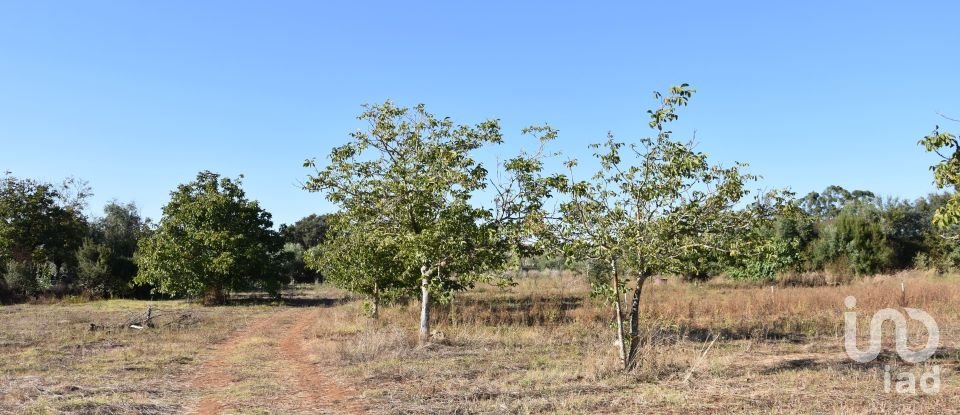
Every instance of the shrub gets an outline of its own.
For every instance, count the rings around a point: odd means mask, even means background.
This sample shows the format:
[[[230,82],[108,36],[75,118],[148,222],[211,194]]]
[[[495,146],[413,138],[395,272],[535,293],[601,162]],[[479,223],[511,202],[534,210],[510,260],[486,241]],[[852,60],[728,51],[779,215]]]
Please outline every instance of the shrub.
[[[768,281],[776,279],[779,273],[792,273],[798,271],[803,261],[803,251],[814,237],[814,231],[813,218],[802,211],[796,210],[788,210],[779,216],[753,231],[760,234],[754,238],[762,242],[755,245],[753,251],[727,268],[726,274],[732,278],[743,280]]]
[[[822,224],[819,237],[811,246],[809,267],[814,270],[823,269],[835,273],[848,273],[856,275],[866,275],[876,273],[888,268],[891,262],[892,254],[881,227],[880,217],[876,209],[863,205],[845,208],[834,220]]]
[[[93,295],[98,296],[105,296],[118,290],[111,277],[109,262],[111,255],[111,251],[109,247],[96,243],[90,239],[86,239],[77,252],[77,272],[78,282]]]
[[[31,262],[15,261],[11,260],[6,263],[4,279],[9,290],[16,294],[28,296],[34,296],[51,287],[54,276],[57,275],[57,267],[51,263],[35,264]]]

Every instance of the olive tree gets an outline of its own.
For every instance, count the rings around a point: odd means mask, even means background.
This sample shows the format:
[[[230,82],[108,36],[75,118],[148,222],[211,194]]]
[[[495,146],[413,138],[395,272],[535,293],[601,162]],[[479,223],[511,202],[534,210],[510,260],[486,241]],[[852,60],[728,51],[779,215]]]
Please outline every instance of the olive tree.
[[[259,289],[276,294],[281,286],[281,252],[284,240],[272,228],[271,214],[262,209],[257,201],[247,199],[241,185],[241,179],[233,180],[208,171],[198,173],[196,180],[179,186],[171,195],[171,199],[163,208],[163,216],[154,234],[141,240],[135,258],[139,271],[135,281],[140,284],[152,284],[155,292],[172,295],[204,296],[205,303],[223,303],[231,291]]]
[[[570,177],[558,182],[566,200],[560,206],[562,220],[556,225],[571,257],[608,263],[609,281],[597,288],[613,303],[618,351],[624,370],[630,370],[636,366],[641,339],[639,335],[639,304],[644,283],[652,275],[683,273],[690,257],[700,255],[738,256],[746,247],[746,241],[738,237],[746,234],[761,211],[768,210],[764,201],[738,208],[748,193],[745,185],[755,177],[741,172],[744,165],[738,163],[728,167],[710,164],[706,154],[694,150],[692,142],[674,141],[668,124],[677,119],[676,109],[687,104],[694,91],[685,84],[671,88],[668,95],[654,94],[660,102],[660,107],[649,111],[649,126],[655,135],[630,143],[616,140],[611,133],[605,143],[592,145],[600,167],[589,180],[573,180],[577,161],[569,160]],[[623,274],[625,270],[633,277],[632,295]],[[629,330],[624,326],[629,317]],[[629,302],[628,310],[624,310],[625,302]]]
[[[492,180],[486,167],[474,159],[475,151],[485,147],[500,144],[503,140],[498,120],[487,120],[475,125],[457,124],[449,118],[439,118],[429,113],[422,104],[412,108],[402,108],[388,102],[366,107],[359,119],[367,122],[367,128],[351,134],[351,141],[332,150],[327,164],[321,168],[311,158],[304,166],[316,169],[305,184],[307,191],[324,192],[329,200],[338,206],[343,219],[351,228],[371,232],[398,252],[393,256],[402,264],[401,277],[384,277],[408,281],[406,275],[415,274],[421,297],[420,342],[429,341],[430,305],[434,298],[445,301],[454,293],[472,287],[477,281],[489,278],[508,263],[512,253],[522,253],[521,249],[510,249],[523,239],[524,230],[535,229],[540,210],[545,180],[537,175],[542,165],[536,158],[543,152],[533,155],[522,154],[502,164],[507,177],[497,189],[495,200],[485,208],[473,204]],[[546,126],[526,130],[548,141],[553,136]],[[349,244],[359,250],[380,249],[386,246],[371,247],[365,240],[354,240]],[[356,238],[355,230],[341,231],[341,235]],[[357,253],[358,257],[369,258],[369,253]]]

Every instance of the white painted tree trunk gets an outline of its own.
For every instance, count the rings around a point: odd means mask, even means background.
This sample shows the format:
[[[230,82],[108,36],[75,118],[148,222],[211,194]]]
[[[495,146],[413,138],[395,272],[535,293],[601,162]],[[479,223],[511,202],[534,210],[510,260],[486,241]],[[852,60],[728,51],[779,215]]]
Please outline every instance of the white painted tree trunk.
[[[425,268],[425,266],[421,271],[422,276],[421,283],[421,309],[420,318],[419,341],[420,345],[423,345],[429,342],[430,335],[429,308],[430,304],[429,287],[429,277]]]

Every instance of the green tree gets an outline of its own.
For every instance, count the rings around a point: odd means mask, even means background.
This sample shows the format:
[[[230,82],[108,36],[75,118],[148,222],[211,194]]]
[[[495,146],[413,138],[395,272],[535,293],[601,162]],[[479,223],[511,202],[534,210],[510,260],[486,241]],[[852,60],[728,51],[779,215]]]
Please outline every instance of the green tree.
[[[133,280],[137,273],[137,268],[134,257],[140,239],[148,233],[150,227],[141,218],[136,205],[132,203],[122,204],[110,201],[104,208],[104,216],[92,222],[90,235],[77,253],[79,281],[82,287],[99,296],[121,296],[129,293]]]
[[[77,272],[79,285],[95,295],[102,296],[108,296],[115,290],[114,285],[115,281],[111,272],[110,263],[112,252],[110,248],[104,244],[95,242],[93,239],[87,238],[77,252],[78,262],[78,267]]]
[[[880,206],[881,226],[884,237],[891,251],[889,266],[894,269],[905,269],[914,265],[916,256],[927,249],[925,245],[925,236],[932,231],[932,217],[925,213],[921,205],[925,199],[920,199],[913,203],[904,200],[894,199],[889,199]]]
[[[946,203],[936,211],[932,222],[941,227],[946,227],[960,223],[960,195],[957,191],[960,183],[960,145],[955,134],[945,131],[941,131],[937,125],[932,133],[922,138],[919,142],[927,151],[937,154],[942,160],[930,168],[934,174],[934,182],[938,189],[951,189],[953,195]]]
[[[204,296],[205,304],[223,303],[231,291],[258,289],[277,294],[281,285],[281,253],[283,241],[272,228],[271,215],[260,207],[258,202],[248,199],[241,187],[241,178],[233,180],[208,171],[198,173],[195,181],[181,185],[171,194],[171,199],[163,208],[163,215],[156,233],[141,240],[135,258],[139,271],[135,281],[141,284],[152,284],[156,292],[173,295]]]
[[[363,223],[351,223],[346,217],[332,216],[328,218],[330,226],[327,241],[309,250],[305,256],[305,261],[309,267],[323,273],[328,281],[341,288],[367,296],[370,300],[371,314],[374,318],[378,317],[381,304],[385,301],[390,301],[414,294],[420,277],[419,273],[413,271],[400,256],[402,251],[396,240],[389,235],[380,234],[375,227],[365,228]]]
[[[800,202],[801,206],[806,213],[817,218],[833,218],[837,216],[845,206],[854,203],[879,204],[880,200],[875,194],[869,191],[859,190],[850,191],[840,186],[830,185],[820,193],[812,192],[806,195]]]
[[[85,199],[90,195],[89,189],[81,180],[69,179],[58,185],[27,179],[19,179],[8,172],[0,183],[0,264],[6,265],[13,261],[18,263],[15,274],[24,287],[40,287],[46,284],[26,283],[23,270],[44,270],[32,274],[37,278],[49,278],[51,283],[68,281],[70,271],[75,265],[75,252],[82,242],[87,226],[82,210]],[[54,265],[48,267],[47,261]]]
[[[285,224],[280,226],[279,232],[286,242],[297,243],[305,249],[309,249],[322,243],[329,227],[328,220],[328,215],[323,215],[311,214],[289,225]]]
[[[641,339],[639,335],[639,303],[644,282],[652,275],[683,274],[690,263],[685,260],[696,254],[737,256],[748,247],[748,241],[738,238],[769,206],[758,202],[749,209],[734,209],[747,194],[744,184],[754,178],[741,172],[742,164],[726,168],[709,164],[706,155],[693,150],[692,144],[673,141],[668,125],[677,118],[676,109],[687,104],[694,91],[685,84],[671,88],[669,95],[654,94],[661,106],[649,112],[649,126],[657,135],[631,143],[616,141],[611,134],[605,143],[592,146],[601,167],[589,181],[560,181],[560,188],[569,199],[561,205],[562,218],[558,232],[567,243],[568,252],[575,258],[598,259],[610,264],[608,283],[598,288],[607,295],[614,306],[617,345],[623,367],[628,371],[636,366]],[[629,308],[629,333],[625,328],[621,302],[627,288],[620,271],[627,271],[635,280]],[[568,164],[572,175],[576,162],[571,160]]]
[[[750,228],[745,238],[756,242],[742,256],[733,259],[732,263],[727,264],[726,274],[735,279],[758,280],[772,280],[781,272],[800,270],[804,264],[806,248],[815,239],[815,218],[799,207],[799,201],[783,201],[773,203],[781,207],[772,218],[759,220],[756,225]]]
[[[280,234],[287,243],[284,249],[287,253],[286,273],[291,280],[297,282],[321,282],[322,274],[316,270],[306,266],[304,259],[304,253],[323,243],[326,238],[327,231],[329,227],[328,220],[329,215],[323,215],[311,214],[290,225],[285,224],[280,227]]]
[[[881,226],[881,213],[875,206],[863,204],[853,204],[845,207],[835,219],[822,223],[817,240],[812,243],[810,257],[812,269],[826,269],[836,272],[857,275],[869,275],[889,268],[892,254]]]
[[[4,280],[7,287],[19,296],[33,296],[50,289],[53,285],[54,278],[58,275],[59,271],[52,262],[40,262],[22,261],[10,260],[5,265]]]
[[[530,213],[543,206],[528,202],[537,198],[535,190],[524,185],[540,185],[544,182],[536,174],[541,165],[533,156],[521,155],[503,164],[510,179],[498,191],[496,207],[486,209],[473,206],[471,202],[488,184],[488,170],[473,158],[473,153],[486,146],[502,143],[502,137],[498,120],[488,120],[473,126],[456,124],[449,118],[438,118],[427,112],[422,104],[410,109],[398,107],[389,101],[368,107],[358,118],[369,123],[369,128],[350,134],[353,141],[332,150],[327,165],[310,176],[305,186],[307,190],[325,192],[328,199],[340,207],[340,211],[352,225],[372,232],[396,246],[399,251],[396,256],[404,265],[404,275],[413,271],[418,275],[421,297],[420,342],[429,340],[430,305],[434,296],[445,302],[455,292],[469,288],[506,264],[512,252],[521,251],[510,247],[539,216]],[[545,139],[552,137],[547,128],[527,129]],[[316,168],[316,160],[307,160],[304,166]]]
[[[908,224],[900,225],[902,229],[894,231],[893,238],[904,238],[907,242],[899,242],[909,246],[916,251],[911,265],[923,269],[932,269],[939,272],[956,271],[960,265],[960,246],[956,242],[960,237],[960,224],[941,226],[934,225],[933,219],[938,211],[945,206],[953,196],[949,194],[930,194],[926,197],[916,200],[912,205],[910,211],[905,213],[895,212],[893,216],[902,217],[901,221]]]

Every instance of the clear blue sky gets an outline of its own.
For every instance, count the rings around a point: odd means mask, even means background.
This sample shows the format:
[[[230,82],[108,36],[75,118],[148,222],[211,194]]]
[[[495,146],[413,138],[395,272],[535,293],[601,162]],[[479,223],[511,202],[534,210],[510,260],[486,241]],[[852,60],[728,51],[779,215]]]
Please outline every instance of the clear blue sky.
[[[438,2],[202,1],[25,1],[0,1],[0,169],[22,176],[56,181],[71,174],[90,181],[96,194],[90,208],[97,214],[107,200],[135,201],[147,216],[158,218],[171,190],[204,168],[232,176],[244,174],[248,195],[261,201],[279,224],[332,208],[321,195],[304,193],[297,184],[308,172],[300,166],[305,157],[323,157],[360,125],[355,119],[360,104],[392,99],[407,106],[424,101],[433,112],[466,122],[499,117],[511,141],[525,124],[549,122],[562,132],[557,147],[574,157],[587,157],[586,143],[599,141],[609,129],[625,140],[643,135],[652,90],[687,81],[699,90],[676,131],[683,138],[696,129],[699,147],[719,162],[747,161],[765,188],[788,187],[801,194],[835,184],[914,199],[933,190],[928,166],[934,161],[915,142],[939,123],[960,131],[960,125],[942,120],[936,112],[960,116],[960,2],[809,1],[785,2],[584,2],[576,7],[558,2]]]

